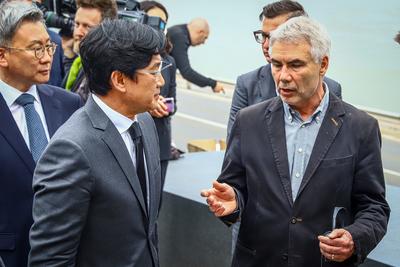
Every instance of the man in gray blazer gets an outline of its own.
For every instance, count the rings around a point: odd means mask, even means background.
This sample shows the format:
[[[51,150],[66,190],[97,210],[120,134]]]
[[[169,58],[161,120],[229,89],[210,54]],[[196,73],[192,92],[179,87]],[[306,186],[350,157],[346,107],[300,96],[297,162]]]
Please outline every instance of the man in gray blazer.
[[[269,53],[269,38],[270,32],[274,30],[280,25],[289,19],[298,16],[308,16],[301,4],[297,2],[289,0],[282,0],[280,1],[274,2],[265,6],[259,17],[262,24],[262,30],[258,30],[253,33],[256,41],[261,44],[263,53],[268,63],[267,65],[260,67],[255,70],[239,76],[237,80],[231,106],[230,115],[228,123],[228,136],[230,132],[237,113],[241,109],[277,96],[276,87],[271,73],[271,69]],[[325,76],[324,81],[331,92],[340,98],[342,97],[341,92],[341,85],[335,81],[326,77]]]
[[[120,20],[110,21],[106,20],[99,26],[93,29],[80,44],[82,62],[92,94],[83,109],[73,115],[54,136],[39,162],[35,171],[33,185],[34,193],[33,214],[34,222],[30,234],[31,251],[29,257],[29,266],[124,266],[159,267],[157,228],[158,211],[160,206],[161,186],[159,148],[156,130],[151,116],[144,112],[155,108],[164,81],[161,75],[162,64],[159,52],[165,44],[164,36],[147,26],[130,21]]]

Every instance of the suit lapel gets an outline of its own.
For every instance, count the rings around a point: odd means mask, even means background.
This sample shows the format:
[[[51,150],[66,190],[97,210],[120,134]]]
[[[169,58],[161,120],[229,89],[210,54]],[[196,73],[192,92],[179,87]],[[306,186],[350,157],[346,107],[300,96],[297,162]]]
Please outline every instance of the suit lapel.
[[[285,134],[284,115],[282,103],[280,98],[275,98],[271,106],[270,110],[267,111],[266,120],[267,132],[269,137],[271,141],[272,151],[278,171],[282,185],[284,189],[287,199],[291,206],[293,205],[290,177],[288,160]]]
[[[271,72],[271,64],[268,64],[262,68],[260,72],[261,80],[260,78],[258,84],[257,82],[258,89],[261,94],[263,100],[266,100],[274,97],[277,96],[275,83]]]
[[[320,128],[315,142],[313,148],[312,152],[301,183],[297,197],[300,197],[301,192],[302,192],[313,175],[333,142],[343,123],[343,119],[342,117],[345,113],[344,109],[341,102],[337,97],[330,93],[330,101],[328,109],[325,115],[324,119]]]
[[[145,216],[147,216],[147,212],[145,203],[139,180],[136,173],[134,165],[128,152],[126,146],[119,133],[115,127],[101,109],[94,101],[92,97],[89,97],[87,102],[85,108],[93,124],[94,128],[104,131],[104,132],[101,138],[109,148],[114,156],[126,177],[131,187],[139,202]]]
[[[49,136],[52,137],[57,129],[62,124],[61,107],[61,103],[59,99],[53,97],[54,92],[50,88],[45,85],[37,85],[38,94],[40,98],[42,107],[45,115],[47,127],[48,128]]]
[[[31,173],[33,173],[35,167],[35,163],[33,159],[30,151],[9,109],[3,97],[0,92],[0,132],[11,146],[12,146],[21,159],[25,164]]]

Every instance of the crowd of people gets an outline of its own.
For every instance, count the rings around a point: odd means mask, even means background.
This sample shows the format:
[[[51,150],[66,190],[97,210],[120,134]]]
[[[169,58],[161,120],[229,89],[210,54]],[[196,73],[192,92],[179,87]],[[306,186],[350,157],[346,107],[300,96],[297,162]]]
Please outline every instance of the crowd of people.
[[[171,157],[171,118],[177,110],[176,75],[177,70],[189,81],[202,87],[209,86],[216,93],[225,92],[222,83],[197,72],[191,67],[187,49],[205,43],[210,33],[210,27],[204,18],[196,18],[186,24],[172,26],[166,30],[119,18],[116,0],[77,0],[72,38],[61,36],[46,27],[41,9],[29,0],[4,0],[0,6],[0,160],[0,266],[12,267],[35,266],[159,266],[157,223],[168,164]],[[390,210],[385,198],[385,187],[380,149],[381,139],[377,120],[343,101],[341,84],[325,76],[330,62],[330,39],[325,29],[317,22],[310,18],[300,3],[289,0],[281,0],[266,5],[259,16],[262,28],[253,33],[266,59],[266,65],[238,77],[233,97],[228,124],[228,144],[220,176],[211,187],[201,192],[212,212],[229,226],[233,225],[232,266],[328,266],[358,266],[386,234]],[[142,1],[139,8],[148,15],[160,18],[164,25],[168,22],[169,14],[165,6],[156,1]],[[332,225],[332,215],[341,217],[341,224]]]

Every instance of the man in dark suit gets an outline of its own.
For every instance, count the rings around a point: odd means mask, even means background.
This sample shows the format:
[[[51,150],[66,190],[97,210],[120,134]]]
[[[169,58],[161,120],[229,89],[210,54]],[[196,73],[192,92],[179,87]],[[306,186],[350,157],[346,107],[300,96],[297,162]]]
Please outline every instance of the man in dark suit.
[[[32,217],[32,176],[37,161],[50,138],[55,132],[81,104],[79,96],[67,92],[63,89],[42,84],[48,82],[55,45],[51,43],[44,24],[42,22],[42,15],[39,9],[29,4],[18,1],[14,2],[3,2],[0,7],[0,71],[0,181],[0,256],[7,267],[26,267],[29,250],[29,229],[33,222]]]
[[[228,125],[228,135],[229,135],[236,116],[237,112],[243,108],[269,99],[277,96],[276,86],[271,73],[270,57],[268,52],[269,46],[269,37],[271,32],[290,18],[300,16],[308,16],[301,4],[295,1],[289,0],[276,1],[265,6],[259,17],[262,24],[262,30],[254,31],[254,36],[256,41],[261,44],[262,49],[264,56],[268,63],[268,64],[250,72],[239,76],[237,79],[236,85],[232,101]],[[335,81],[324,76],[324,81],[329,88],[330,91],[340,98],[342,97],[341,92],[341,85]]]
[[[126,20],[105,20],[101,25],[91,30],[81,43],[80,50],[84,70],[87,76],[87,81],[92,93],[83,109],[77,112],[63,125],[52,139],[37,166],[33,183],[34,193],[33,212],[34,222],[30,234],[31,250],[29,260],[29,266],[150,266],[159,267],[157,228],[157,221],[161,195],[160,159],[157,135],[153,120],[149,114],[144,112],[155,108],[164,81],[161,75],[163,67],[159,53],[163,47],[165,40],[164,35],[147,26]]]
[[[241,224],[232,266],[355,266],[362,262],[386,233],[390,210],[385,198],[385,187],[380,149],[381,139],[377,121],[367,114],[344,102],[334,95],[322,81],[329,64],[330,39],[320,25],[306,17],[297,17],[289,20],[277,28],[271,35],[270,53],[272,65],[272,73],[280,96],[244,109],[238,113],[229,138],[221,175],[213,184],[213,188],[202,192],[213,212],[228,224],[235,223],[240,216]],[[348,222],[335,228],[331,221],[337,208],[347,210],[343,218]]]

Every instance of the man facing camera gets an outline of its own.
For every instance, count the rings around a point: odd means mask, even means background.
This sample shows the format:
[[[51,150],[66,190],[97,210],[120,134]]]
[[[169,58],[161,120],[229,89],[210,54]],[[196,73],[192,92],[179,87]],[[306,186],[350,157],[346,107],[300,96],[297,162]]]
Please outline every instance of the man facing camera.
[[[269,52],[272,64],[272,73],[280,96],[246,108],[238,112],[229,138],[221,175],[213,184],[213,188],[202,192],[213,213],[229,225],[241,218],[241,224],[232,266],[294,266],[298,267],[319,266],[324,263],[328,266],[355,266],[364,261],[368,254],[380,241],[386,232],[390,210],[385,198],[385,187],[380,149],[381,139],[377,121],[367,114],[344,102],[334,95],[322,81],[329,65],[330,39],[320,25],[306,17],[297,17],[289,20],[272,32]],[[336,210],[343,210],[341,223],[333,225],[332,220],[336,215]]]
[[[5,1],[0,6],[0,170],[0,257],[7,267],[26,267],[29,250],[29,230],[33,222],[32,217],[32,179],[35,166],[46,146],[49,139],[62,124],[69,118],[71,114],[81,106],[81,101],[79,97],[60,88],[43,84],[49,82],[50,70],[56,45],[52,43],[44,25],[41,11],[36,7],[20,1]]]
[[[229,135],[237,113],[241,109],[261,102],[277,96],[277,92],[274,80],[271,73],[271,59],[269,55],[269,39],[271,32],[290,18],[301,16],[308,16],[301,4],[295,1],[289,0],[281,0],[269,4],[263,7],[263,10],[259,16],[260,21],[262,22],[261,29],[253,32],[255,41],[261,45],[261,49],[268,64],[267,64],[252,71],[239,76],[237,80],[232,101],[227,130]],[[324,77],[325,84],[329,89],[330,91],[340,98],[342,97],[342,92],[341,85],[335,81],[327,77]]]
[[[155,108],[164,81],[161,75],[162,63],[159,53],[163,48],[165,40],[163,34],[157,32],[148,26],[125,20],[105,20],[101,25],[91,30],[81,43],[80,50],[83,66],[92,95],[83,108],[72,116],[53,138],[38,164],[35,172],[33,184],[34,194],[33,212],[34,222],[30,234],[31,250],[29,261],[30,266],[159,266],[157,231],[156,227],[161,194],[161,185],[159,149],[156,129],[151,116],[144,112]]]

